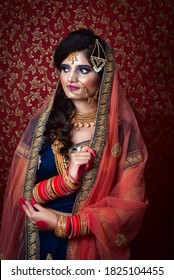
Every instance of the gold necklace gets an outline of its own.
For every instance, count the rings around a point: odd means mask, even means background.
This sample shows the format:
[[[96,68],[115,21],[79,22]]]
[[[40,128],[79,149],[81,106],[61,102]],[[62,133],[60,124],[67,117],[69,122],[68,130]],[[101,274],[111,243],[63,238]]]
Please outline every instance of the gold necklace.
[[[82,113],[76,113],[72,120],[71,121],[71,122],[73,125],[75,129],[80,129],[84,127],[87,127],[88,128],[92,126],[94,127],[96,122],[96,118],[97,112],[92,112],[94,113],[86,113],[88,114]]]

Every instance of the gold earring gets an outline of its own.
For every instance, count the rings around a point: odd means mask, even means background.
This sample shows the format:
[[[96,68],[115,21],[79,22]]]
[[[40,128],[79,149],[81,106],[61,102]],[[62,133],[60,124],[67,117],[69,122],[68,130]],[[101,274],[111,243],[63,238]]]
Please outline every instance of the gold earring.
[[[88,97],[88,102],[93,104],[95,100],[97,100],[99,90],[98,88],[94,96],[92,97]]]
[[[86,94],[84,95],[88,96],[88,92],[86,88],[86,87],[83,86],[81,89],[81,94]]]

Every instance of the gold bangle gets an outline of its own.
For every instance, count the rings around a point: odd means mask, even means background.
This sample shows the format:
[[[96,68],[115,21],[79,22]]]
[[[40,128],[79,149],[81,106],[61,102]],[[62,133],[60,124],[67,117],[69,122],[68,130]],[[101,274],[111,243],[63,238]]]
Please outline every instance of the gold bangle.
[[[89,226],[87,220],[84,219],[84,215],[83,217],[80,215],[79,214],[80,218],[80,226],[81,224],[80,230],[81,228],[80,232],[80,236],[87,236],[89,233]]]
[[[46,189],[50,198],[53,199],[57,198],[58,195],[54,192],[54,189],[52,183],[54,180],[54,178],[57,176],[55,176],[52,178],[47,180]]]
[[[56,236],[63,238],[67,237],[66,236],[66,229],[67,221],[67,217],[63,215],[57,215],[57,225],[55,229],[55,232]]]
[[[66,172],[63,174],[63,178],[65,182],[70,189],[74,191],[78,190],[80,186],[80,184],[74,185],[76,184],[73,184],[71,180],[69,178]]]
[[[38,204],[44,204],[45,202],[45,201],[41,199],[38,193],[38,185],[40,184],[36,184],[33,189],[33,196],[35,200]]]

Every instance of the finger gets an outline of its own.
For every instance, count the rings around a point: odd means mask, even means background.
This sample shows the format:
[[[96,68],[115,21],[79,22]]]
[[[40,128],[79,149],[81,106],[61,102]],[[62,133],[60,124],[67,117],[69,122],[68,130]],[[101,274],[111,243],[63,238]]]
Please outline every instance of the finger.
[[[81,151],[90,152],[93,156],[95,159],[97,156],[96,151],[92,149],[92,148],[88,146],[84,146],[81,150]]]
[[[24,205],[25,205],[29,212],[32,213],[35,211],[34,208],[30,202],[26,201]]]
[[[27,218],[31,219],[31,214],[29,210],[28,209],[24,203],[21,207],[23,211],[24,211],[26,216],[27,216]]]
[[[39,210],[35,209],[35,205],[33,206],[29,203],[31,202],[25,201],[25,205],[24,203],[22,207],[23,208],[28,218],[31,219],[33,215],[36,211],[37,211]]]
[[[36,211],[42,211],[43,207],[37,203],[36,202],[33,206],[33,207],[35,210]]]

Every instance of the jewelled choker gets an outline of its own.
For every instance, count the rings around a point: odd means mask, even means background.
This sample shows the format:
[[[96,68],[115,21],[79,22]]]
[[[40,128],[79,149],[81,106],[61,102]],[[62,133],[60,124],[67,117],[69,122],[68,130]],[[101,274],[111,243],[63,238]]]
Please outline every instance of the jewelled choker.
[[[76,114],[72,120],[71,122],[73,125],[75,129],[80,129],[84,127],[87,127],[88,128],[92,126],[94,127],[95,126],[96,116],[97,112],[93,112],[95,113],[90,113],[86,114],[82,113],[76,113]]]

